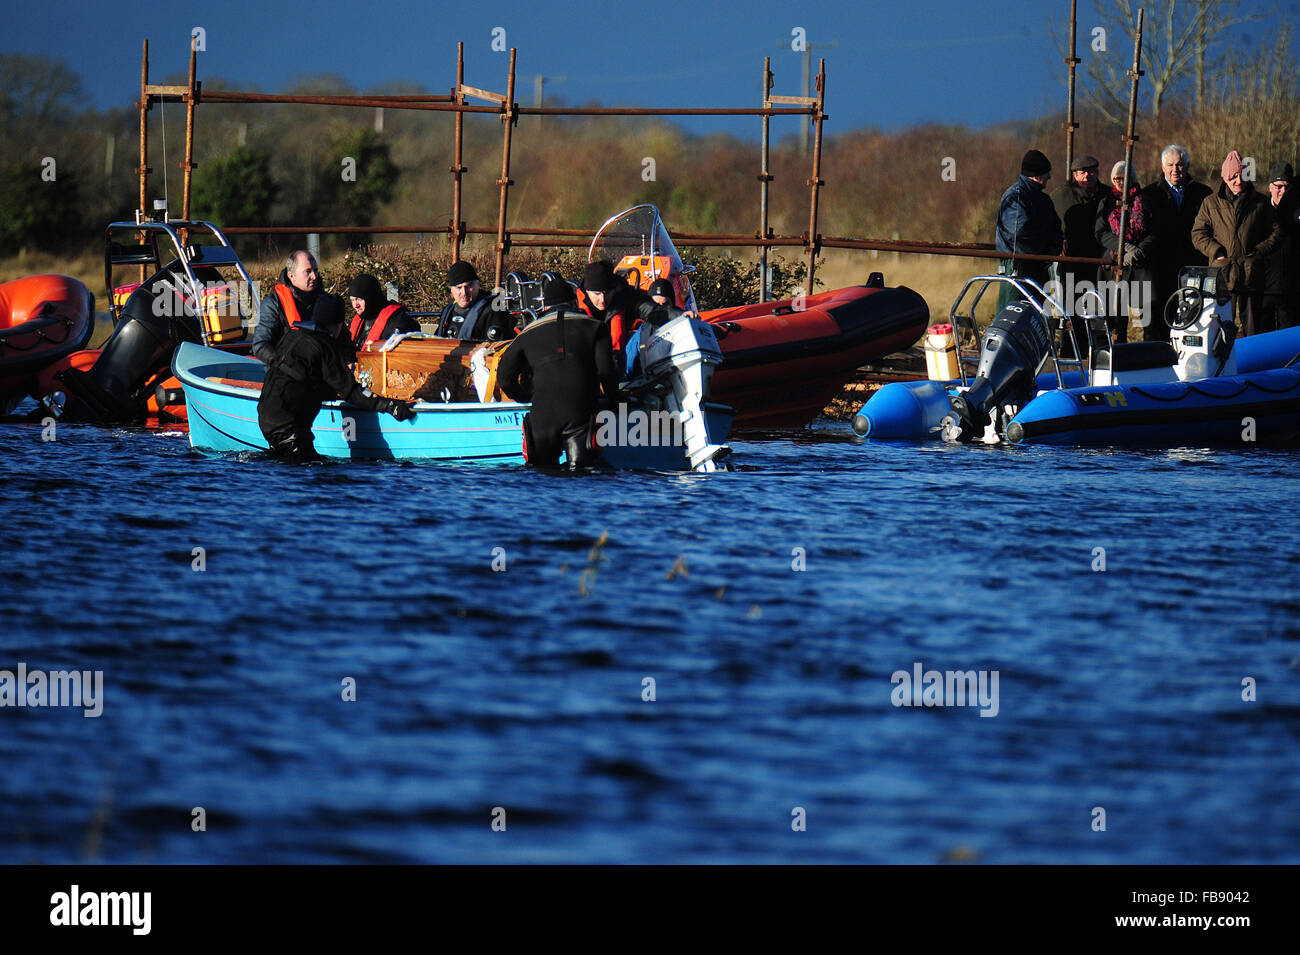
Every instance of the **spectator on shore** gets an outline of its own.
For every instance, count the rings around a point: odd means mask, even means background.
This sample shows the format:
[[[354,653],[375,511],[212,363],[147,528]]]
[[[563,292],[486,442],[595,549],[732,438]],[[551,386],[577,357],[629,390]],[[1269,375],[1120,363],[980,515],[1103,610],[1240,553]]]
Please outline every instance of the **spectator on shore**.
[[[1150,301],[1155,278],[1149,264],[1158,237],[1155,220],[1142,195],[1136,173],[1119,160],[1112,168],[1110,175],[1112,186],[1099,205],[1095,225],[1096,239],[1112,260],[1119,256],[1121,219],[1124,220],[1124,246],[1119,277],[1119,294],[1106,303],[1113,340],[1127,343],[1130,318],[1137,317],[1142,328],[1149,329],[1156,320],[1154,303]]]
[[[998,251],[1012,254],[1021,253],[1045,255],[1060,255],[1063,242],[1061,221],[1045,188],[1051,176],[1051,163],[1042,152],[1032,148],[1023,157],[1018,180],[1006,190],[1000,200],[996,233],[996,247]],[[1049,280],[1051,263],[1044,261],[1008,259],[1002,261],[1002,273],[1032,280],[1045,286]],[[999,297],[999,309],[1017,295],[1004,284]]]
[[[1151,257],[1151,265],[1155,280],[1153,299],[1154,319],[1144,330],[1144,339],[1169,341],[1169,330],[1163,319],[1165,305],[1177,288],[1179,271],[1186,266],[1206,264],[1205,256],[1198,250],[1192,240],[1192,227],[1203,202],[1212,192],[1210,187],[1193,179],[1189,171],[1189,153],[1181,145],[1170,144],[1160,153],[1162,176],[1142,191],[1143,199],[1156,225],[1158,238]]]
[[[1099,160],[1091,155],[1080,155],[1071,162],[1070,180],[1052,192],[1053,205],[1062,224],[1066,254],[1070,256],[1101,258],[1104,251],[1095,234],[1097,209],[1105,191],[1098,178]],[[1097,278],[1097,266],[1063,263],[1060,269],[1062,303],[1073,317],[1080,304],[1080,285],[1094,286]],[[1087,331],[1083,319],[1073,318],[1074,333],[1082,350],[1087,351]],[[1068,335],[1062,333],[1062,357],[1072,357]]]
[[[1226,157],[1221,168],[1222,183],[1217,191],[1204,200],[1192,230],[1194,243],[1212,265],[1221,267],[1233,302],[1233,315],[1241,334],[1252,335],[1271,330],[1270,318],[1263,313],[1264,262],[1278,244],[1281,236],[1271,204],[1242,177],[1243,165],[1239,151],[1233,150]]]
[[[1300,194],[1294,186],[1294,174],[1292,166],[1285,162],[1276,162],[1271,166],[1268,179],[1270,202],[1280,234],[1278,245],[1266,260],[1263,301],[1266,318],[1276,328],[1287,328],[1300,324]]]

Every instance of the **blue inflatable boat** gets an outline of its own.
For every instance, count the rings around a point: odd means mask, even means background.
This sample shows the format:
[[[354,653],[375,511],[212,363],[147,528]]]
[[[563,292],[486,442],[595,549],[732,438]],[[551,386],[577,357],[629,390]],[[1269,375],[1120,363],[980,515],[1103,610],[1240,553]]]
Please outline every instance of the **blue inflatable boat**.
[[[1053,344],[1052,324],[1062,325],[1069,336],[1070,324],[1058,321],[1064,309],[1036,284],[997,275],[970,279],[952,308],[953,327],[974,329],[974,308],[986,288],[998,282],[1012,284],[1023,300],[1005,308],[987,327],[978,358],[959,358],[961,370],[978,361],[976,374],[951,381],[895,382],[882,387],[862,408],[852,424],[858,433],[874,439],[971,441],[1076,445],[1204,446],[1293,441],[1300,435],[1300,328],[1291,328],[1236,340],[1226,296],[1216,295],[1216,269],[1184,269],[1181,288],[1167,310],[1172,342],[1113,343],[1102,321],[1093,320],[1104,341],[1094,343],[1086,363],[1058,358]],[[1039,375],[1048,357],[1054,358],[1057,371]],[[968,315],[958,308],[976,288]]]

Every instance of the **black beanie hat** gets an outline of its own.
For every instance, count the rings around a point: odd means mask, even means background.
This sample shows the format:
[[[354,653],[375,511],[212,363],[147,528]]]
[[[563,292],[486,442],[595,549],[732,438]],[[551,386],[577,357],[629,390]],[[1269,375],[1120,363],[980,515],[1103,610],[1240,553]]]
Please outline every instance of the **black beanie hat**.
[[[1027,152],[1022,160],[1020,171],[1022,175],[1031,176],[1041,176],[1051,172],[1051,163],[1043,153],[1035,149],[1031,149]]]
[[[667,304],[671,306],[676,306],[676,292],[670,280],[661,278],[654,281],[649,287],[648,292],[651,296],[662,295],[667,299]]]
[[[340,325],[344,319],[344,306],[341,298],[328,292],[318,296],[311,315],[311,322],[317,329],[328,330]]]
[[[371,275],[363,273],[355,277],[348,286],[347,293],[350,297],[362,298],[369,303],[375,299],[382,299],[386,297],[377,279]]]
[[[449,269],[447,275],[447,283],[449,287],[460,285],[479,280],[477,273],[472,265],[464,261],[457,261]]]
[[[559,276],[549,275],[543,279],[542,291],[546,307],[575,302],[574,290],[568,281]]]
[[[615,274],[612,265],[606,259],[588,263],[584,271],[582,287],[588,291],[603,293],[614,290],[619,285],[619,280]]]

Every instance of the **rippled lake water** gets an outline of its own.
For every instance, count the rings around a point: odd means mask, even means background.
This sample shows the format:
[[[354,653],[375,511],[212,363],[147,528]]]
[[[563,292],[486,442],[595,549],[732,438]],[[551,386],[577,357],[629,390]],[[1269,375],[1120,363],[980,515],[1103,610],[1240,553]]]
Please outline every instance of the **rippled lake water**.
[[[0,467],[10,507],[0,534],[8,577],[0,613],[0,669],[103,671],[102,716],[55,708],[0,708],[0,862],[941,862],[1227,863],[1300,861],[1300,560],[1291,507],[1300,495],[1297,451],[1094,451],[864,444],[843,425],[734,439],[735,473],[541,475],[522,469],[351,462],[291,468],[254,457],[207,457],[191,452],[185,434],[66,425],[47,443],[38,425],[0,424]],[[894,706],[895,673],[923,669],[997,672],[997,707]],[[197,806],[207,831],[192,831]]]

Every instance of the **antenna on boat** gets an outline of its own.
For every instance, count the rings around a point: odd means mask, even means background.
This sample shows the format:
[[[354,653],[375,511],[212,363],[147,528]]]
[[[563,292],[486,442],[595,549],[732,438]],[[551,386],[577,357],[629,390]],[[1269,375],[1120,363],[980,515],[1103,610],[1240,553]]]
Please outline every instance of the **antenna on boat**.
[[[166,210],[168,203],[169,195],[167,181],[166,126],[165,121],[166,99],[160,97],[161,135],[162,133],[163,159],[164,190],[163,205],[163,216],[162,221],[166,221],[167,215]],[[157,200],[155,200],[155,209],[158,208]]]

